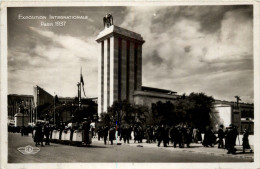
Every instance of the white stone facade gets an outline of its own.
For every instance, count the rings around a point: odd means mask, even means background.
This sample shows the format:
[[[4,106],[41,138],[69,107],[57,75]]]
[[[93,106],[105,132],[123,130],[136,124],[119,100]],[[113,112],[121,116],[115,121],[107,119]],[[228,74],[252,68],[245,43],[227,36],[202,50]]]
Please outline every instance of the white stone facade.
[[[99,48],[100,53],[98,61],[98,115],[103,112],[107,112],[107,107],[112,105],[114,101],[120,101],[127,100],[131,103],[134,103],[134,91],[140,91],[142,87],[142,45],[144,41],[140,34],[113,25],[108,28],[104,28],[104,30],[100,32],[96,40],[99,44]]]

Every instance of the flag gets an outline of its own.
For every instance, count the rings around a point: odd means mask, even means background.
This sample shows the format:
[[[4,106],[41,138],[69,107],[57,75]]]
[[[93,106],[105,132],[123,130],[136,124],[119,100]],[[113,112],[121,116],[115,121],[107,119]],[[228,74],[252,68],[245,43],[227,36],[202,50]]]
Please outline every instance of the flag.
[[[86,98],[86,96],[84,88],[84,82],[82,74],[81,75],[80,83],[82,84],[83,88],[83,92]]]
[[[83,86],[84,86],[84,82],[82,74],[81,75],[81,80],[80,80]]]

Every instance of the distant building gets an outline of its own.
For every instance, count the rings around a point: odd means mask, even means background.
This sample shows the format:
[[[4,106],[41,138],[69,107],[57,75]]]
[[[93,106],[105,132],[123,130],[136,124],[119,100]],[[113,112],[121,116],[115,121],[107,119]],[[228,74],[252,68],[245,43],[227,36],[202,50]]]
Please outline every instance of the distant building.
[[[31,122],[33,121],[34,107],[35,109],[34,98],[32,95],[25,95],[9,94],[8,97],[8,119],[13,120],[14,120],[15,116],[15,114],[22,113],[29,116],[29,122]],[[21,108],[23,109],[21,112]]]
[[[58,97],[59,102],[62,104],[66,104],[70,103],[72,104],[75,103],[73,104],[78,104],[78,100],[77,97]],[[97,102],[98,98],[96,97],[92,97],[94,98],[81,98],[82,102],[82,104],[84,104],[86,100],[90,100],[96,103],[97,105]]]
[[[220,124],[224,125],[224,127],[228,127],[230,124],[234,124],[238,127],[238,131],[241,132],[246,128],[249,132],[253,133],[254,131],[254,104],[242,103],[237,104],[237,102],[223,101],[219,100],[215,100],[214,107],[214,108],[211,114],[212,120],[213,121],[214,121],[213,127],[214,127],[216,131]]]
[[[148,108],[152,108],[151,107],[153,103],[157,103],[158,101],[165,102],[169,101],[173,103],[181,96],[177,95],[177,92],[176,92],[169,90],[162,89],[149,87],[142,86],[142,90],[138,91],[134,91],[133,98],[134,96],[134,102],[135,104],[144,105],[148,106]]]
[[[40,106],[43,105],[47,103],[53,103],[54,101],[54,97],[42,88],[38,86],[35,86],[34,89],[34,102],[36,106]]]

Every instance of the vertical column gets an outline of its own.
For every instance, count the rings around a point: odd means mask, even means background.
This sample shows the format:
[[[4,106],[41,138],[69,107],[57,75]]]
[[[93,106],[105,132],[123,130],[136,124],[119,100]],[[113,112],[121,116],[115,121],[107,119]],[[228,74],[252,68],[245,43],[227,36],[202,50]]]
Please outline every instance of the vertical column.
[[[141,90],[142,82],[142,44],[138,44],[137,53],[137,90]]]
[[[122,71],[121,73],[122,65],[121,63],[122,59],[122,39],[120,38],[118,38],[118,81],[117,79],[118,87],[118,96],[117,100],[120,101],[121,101],[121,75]]]
[[[108,38],[107,41],[107,106],[110,106],[110,38]]]
[[[111,107],[112,103],[118,99],[118,51],[118,38],[114,37],[111,37],[110,40],[110,103],[109,103]]]
[[[138,47],[136,42],[134,45],[134,52],[133,50],[134,54],[134,90],[137,90],[137,75],[138,61],[138,55],[137,57],[138,50],[137,49]]]
[[[103,86],[104,91],[103,92],[103,111],[106,112],[107,110],[107,95],[108,89],[107,91],[108,85],[107,87],[108,81],[107,82],[108,77],[107,76],[108,69],[107,65],[108,67],[107,52],[107,40],[104,40],[104,50],[103,48],[104,54],[103,53],[104,63],[104,70],[103,68],[104,72],[103,75],[104,75],[103,77],[104,81]]]
[[[127,56],[126,58],[127,52],[127,44],[126,40],[122,39],[121,57],[121,101],[128,99],[126,97],[127,83],[126,85],[127,81],[127,70],[126,72],[127,68]]]
[[[132,103],[133,103],[134,86],[135,81],[134,78],[135,78],[134,75],[134,70],[135,66],[134,57],[135,57],[134,55],[135,51],[134,46],[135,44],[132,42],[130,42],[129,51],[129,102]]]
[[[129,88],[130,89],[129,83],[130,85],[130,76],[129,78],[130,74],[130,42],[131,41],[127,40],[126,49],[126,81],[127,79],[126,84],[126,98],[129,102],[129,90],[130,92]]]
[[[98,114],[102,113],[103,111],[103,62],[104,50],[103,52],[104,48],[104,44],[102,41],[99,45],[100,56],[98,58]]]

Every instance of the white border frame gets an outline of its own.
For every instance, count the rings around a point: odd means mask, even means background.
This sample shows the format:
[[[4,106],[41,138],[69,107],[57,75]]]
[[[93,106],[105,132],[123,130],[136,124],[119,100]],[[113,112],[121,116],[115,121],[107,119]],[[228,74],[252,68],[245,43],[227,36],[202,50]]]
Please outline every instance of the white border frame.
[[[36,0],[34,1],[3,1],[1,4],[1,72],[1,86],[0,90],[1,98],[0,100],[1,104],[1,144],[1,168],[52,168],[96,168],[104,169],[102,168],[144,168],[260,168],[259,156],[260,130],[260,89],[260,59],[259,55],[260,43],[260,3],[256,1],[246,1],[242,0],[232,1],[183,1],[179,0],[173,1],[152,1],[154,0],[146,1],[107,1],[92,1],[76,2],[66,1],[56,2],[49,0],[44,2]],[[7,163],[8,152],[7,118],[7,7],[67,7],[71,6],[75,7],[80,6],[175,6],[198,5],[246,5],[246,4],[254,6],[253,10],[254,16],[253,18],[254,22],[254,62],[254,112],[255,120],[254,128],[255,132],[254,137],[254,162],[250,163],[191,163],[120,163],[19,163],[13,164]]]

